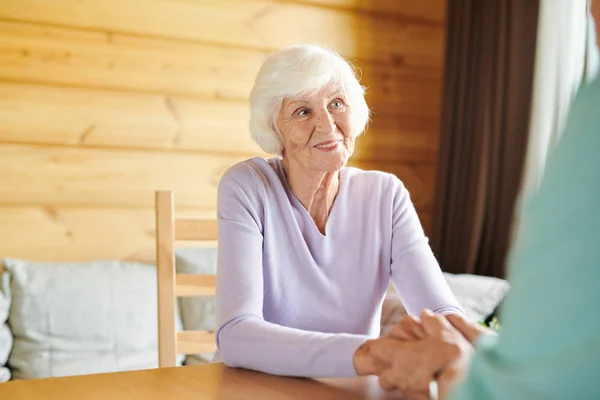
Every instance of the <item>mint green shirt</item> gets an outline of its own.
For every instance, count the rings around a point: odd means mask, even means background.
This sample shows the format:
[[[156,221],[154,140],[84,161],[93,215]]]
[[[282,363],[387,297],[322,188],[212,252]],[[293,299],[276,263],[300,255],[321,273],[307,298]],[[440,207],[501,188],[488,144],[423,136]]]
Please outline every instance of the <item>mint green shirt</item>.
[[[469,374],[450,396],[452,400],[508,399],[512,400],[563,399],[600,399],[600,79],[581,89],[572,106],[565,131],[558,146],[550,156],[540,189],[532,198],[525,200],[519,216],[514,248],[509,258],[508,275],[512,288],[505,300],[500,318],[501,333],[498,339],[485,337],[479,341]]]

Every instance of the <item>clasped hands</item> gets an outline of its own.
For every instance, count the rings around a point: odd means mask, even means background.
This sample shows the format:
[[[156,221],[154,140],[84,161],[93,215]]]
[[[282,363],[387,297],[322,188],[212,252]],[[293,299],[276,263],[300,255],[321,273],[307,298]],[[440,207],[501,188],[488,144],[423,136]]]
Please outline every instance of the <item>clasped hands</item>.
[[[430,399],[430,383],[434,380],[438,383],[439,398],[444,398],[451,388],[467,370],[473,351],[473,344],[482,333],[494,334],[489,330],[477,324],[472,324],[459,315],[437,315],[428,310],[424,310],[419,317],[406,316],[385,336],[365,342],[354,354],[354,365],[359,375],[378,375],[381,386],[388,390],[399,390],[406,399]]]

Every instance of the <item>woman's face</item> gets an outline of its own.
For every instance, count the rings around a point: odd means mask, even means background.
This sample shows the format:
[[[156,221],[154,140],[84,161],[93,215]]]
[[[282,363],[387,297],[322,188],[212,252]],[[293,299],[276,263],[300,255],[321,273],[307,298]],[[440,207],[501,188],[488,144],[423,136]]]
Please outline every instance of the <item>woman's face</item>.
[[[291,99],[284,100],[277,122],[280,131],[284,149],[283,157],[298,163],[308,170],[326,172],[336,171],[342,168],[353,153],[355,138],[350,119],[350,108],[344,92],[339,85],[332,83],[327,85],[317,92],[304,95]]]

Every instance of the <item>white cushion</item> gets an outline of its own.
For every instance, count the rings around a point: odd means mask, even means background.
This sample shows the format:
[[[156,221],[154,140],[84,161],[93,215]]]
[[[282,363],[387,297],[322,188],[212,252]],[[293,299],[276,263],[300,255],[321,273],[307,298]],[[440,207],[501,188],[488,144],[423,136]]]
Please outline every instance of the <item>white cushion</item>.
[[[156,271],[155,266],[132,262],[108,261],[62,263],[34,262],[6,258],[3,263],[10,277],[10,292],[12,300],[9,322],[14,338],[14,345],[8,364],[13,373],[13,379],[25,379],[156,368],[158,363],[157,333]]]
[[[476,322],[482,321],[490,315],[499,304],[506,294],[510,287],[509,283],[505,280],[498,278],[466,274],[455,274],[445,273],[446,280],[457,299],[464,309],[467,315],[467,319]]]
[[[10,298],[8,290],[9,278],[7,273],[1,273],[0,276],[0,383],[10,380],[11,376],[9,369],[5,367],[12,348],[13,342],[12,335],[8,326],[6,323],[8,319],[10,304]]]
[[[506,280],[490,277],[467,274],[452,274],[444,272],[444,276],[451,290],[465,311],[467,319],[473,322],[478,322],[482,321],[494,311],[509,290],[510,286]],[[382,334],[386,334],[392,326],[400,321],[407,313],[398,295],[391,285],[383,303],[382,312],[381,330]]]
[[[184,330],[207,330],[214,331],[216,327],[215,300],[214,296],[207,296],[205,297],[192,297],[179,299],[179,304],[182,322]],[[213,275],[217,272],[217,248],[181,248],[176,251],[176,269],[178,273]],[[206,363],[211,361],[214,355],[213,353],[200,354],[190,355],[186,357],[185,364],[189,365]]]

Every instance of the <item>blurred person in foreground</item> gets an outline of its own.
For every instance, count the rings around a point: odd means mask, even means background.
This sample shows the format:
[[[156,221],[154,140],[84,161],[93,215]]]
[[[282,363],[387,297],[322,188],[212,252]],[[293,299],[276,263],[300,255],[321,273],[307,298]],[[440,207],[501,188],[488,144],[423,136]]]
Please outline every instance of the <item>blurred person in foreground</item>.
[[[320,46],[299,45],[274,53],[267,58],[260,69],[250,96],[250,130],[253,138],[265,152],[275,155],[269,158],[256,157],[234,165],[226,172],[219,183],[217,213],[219,233],[216,302],[218,352],[213,361],[279,375],[310,377],[338,377],[371,374],[379,371],[368,351],[370,345],[379,340],[382,302],[390,281],[395,286],[408,312],[415,315],[425,307],[440,315],[464,313],[446,282],[425,236],[408,191],[395,175],[378,171],[364,171],[346,165],[354,150],[355,141],[365,128],[370,115],[363,90],[347,60]],[[401,353],[402,361],[409,367],[422,350],[418,344]]]
[[[454,400],[506,399],[515,400],[560,399],[600,399],[600,159],[600,79],[582,86],[571,108],[566,127],[560,142],[549,158],[539,192],[524,201],[519,217],[517,233],[509,261],[508,272],[512,288],[503,305],[501,316],[501,332],[498,336],[457,316],[440,317],[428,311],[422,312],[420,318],[404,318],[386,342],[381,341],[371,346],[371,354],[387,365],[378,372],[381,385],[389,389],[401,389],[408,399],[430,397],[430,381],[437,382],[439,398]],[[401,361],[404,353],[417,343],[427,343],[428,352],[423,352],[410,370]],[[451,362],[446,362],[449,353],[455,353]]]

